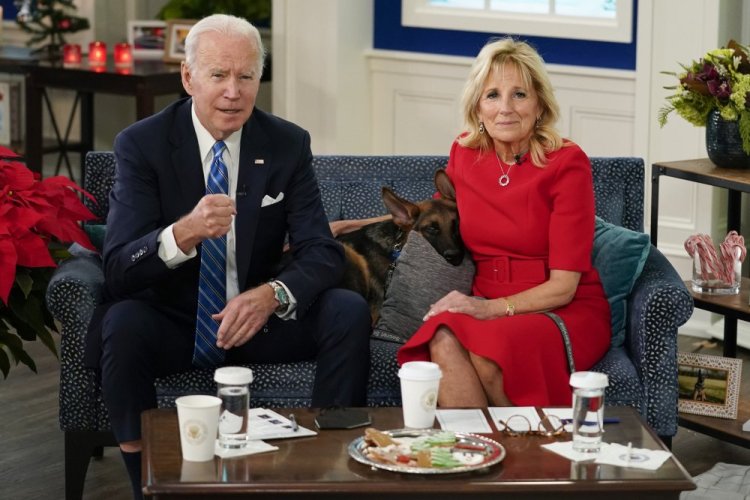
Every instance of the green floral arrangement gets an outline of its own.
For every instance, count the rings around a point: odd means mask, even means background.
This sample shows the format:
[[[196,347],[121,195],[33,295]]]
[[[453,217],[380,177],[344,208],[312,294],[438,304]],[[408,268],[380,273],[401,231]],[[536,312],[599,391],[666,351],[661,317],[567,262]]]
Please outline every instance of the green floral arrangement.
[[[680,73],[661,72],[679,78],[679,85],[663,87],[677,92],[667,98],[668,104],[659,111],[658,119],[661,127],[665,125],[669,114],[673,111],[692,124],[700,127],[705,126],[710,112],[716,109],[725,121],[739,121],[739,131],[745,153],[750,154],[750,61],[748,57],[748,49],[731,39],[726,48],[711,50],[699,60],[687,65],[680,64],[684,71]]]
[[[244,18],[257,26],[267,26],[270,22],[272,11],[271,0],[169,0],[159,12],[157,18],[166,20],[177,18],[198,20],[209,15],[216,13],[230,14]]]

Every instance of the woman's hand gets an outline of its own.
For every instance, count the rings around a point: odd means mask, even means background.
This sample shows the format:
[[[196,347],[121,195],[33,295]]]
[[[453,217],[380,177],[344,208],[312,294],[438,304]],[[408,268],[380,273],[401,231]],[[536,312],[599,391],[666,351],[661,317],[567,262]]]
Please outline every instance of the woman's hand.
[[[436,315],[446,311],[453,313],[457,313],[466,314],[481,320],[492,319],[500,316],[496,310],[495,301],[472,297],[466,295],[457,291],[452,291],[432,305],[424,318],[425,321]]]

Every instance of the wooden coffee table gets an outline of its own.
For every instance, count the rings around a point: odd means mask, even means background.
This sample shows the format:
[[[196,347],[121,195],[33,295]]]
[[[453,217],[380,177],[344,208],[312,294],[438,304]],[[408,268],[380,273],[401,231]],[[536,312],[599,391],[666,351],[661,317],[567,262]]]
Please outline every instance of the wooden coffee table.
[[[503,462],[480,471],[458,474],[422,475],[402,474],[372,468],[350,459],[347,449],[351,441],[363,434],[363,429],[319,431],[318,436],[271,441],[280,449],[274,452],[230,459],[214,458],[212,462],[200,463],[182,462],[175,409],[154,409],[143,413],[143,469],[144,493],[153,498],[215,498],[234,495],[256,499],[275,497],[331,499],[356,498],[427,498],[431,500],[469,496],[473,499],[520,498],[624,498],[653,499],[678,498],[680,491],[695,489],[694,483],[683,467],[673,456],[656,471],[572,462],[539,446],[555,439],[536,436],[510,437],[496,431],[490,436],[505,447],[507,455]],[[606,417],[620,417],[620,423],[606,425],[605,442],[632,443],[635,448],[666,449],[662,443],[632,408],[606,407]],[[371,408],[372,426],[384,430],[402,428],[401,408]],[[298,421],[304,427],[315,429],[313,420],[318,411],[310,409],[293,409]],[[287,415],[290,410],[276,410]]]

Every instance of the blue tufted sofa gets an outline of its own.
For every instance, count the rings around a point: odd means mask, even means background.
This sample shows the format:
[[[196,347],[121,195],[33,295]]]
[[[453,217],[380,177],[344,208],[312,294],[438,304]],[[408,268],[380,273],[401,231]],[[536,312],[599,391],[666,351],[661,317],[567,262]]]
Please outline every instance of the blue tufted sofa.
[[[625,405],[637,408],[651,427],[668,441],[677,432],[677,393],[676,342],[677,328],[691,316],[693,303],[680,278],[665,257],[652,246],[645,267],[628,299],[627,333],[624,346],[611,349],[593,369],[609,374],[610,385],[605,392],[607,405]],[[103,275],[98,254],[79,252],[56,270],[47,290],[48,309],[62,323],[59,425],[65,434],[66,498],[80,498],[89,459],[105,446],[114,444],[96,376],[82,365],[84,338],[93,309],[102,297]],[[380,187],[387,184],[407,199],[424,199],[433,195],[433,172],[447,163],[444,156],[317,156],[314,163],[326,211],[330,220],[368,217],[385,213],[380,194]],[[604,220],[637,231],[643,231],[643,198],[644,164],[640,158],[592,158],[597,214]],[[255,377],[252,387],[252,405],[270,407],[309,407],[315,362],[301,363],[252,365]],[[398,345],[380,340],[371,340],[372,366],[368,389],[368,406],[400,405],[400,397],[395,356]],[[84,186],[99,202],[88,206],[103,220],[108,210],[108,193],[113,183],[115,160],[111,152],[91,152],[86,156]],[[157,389],[160,406],[173,406],[175,397],[187,393],[215,393],[211,370],[194,370],[158,379]]]

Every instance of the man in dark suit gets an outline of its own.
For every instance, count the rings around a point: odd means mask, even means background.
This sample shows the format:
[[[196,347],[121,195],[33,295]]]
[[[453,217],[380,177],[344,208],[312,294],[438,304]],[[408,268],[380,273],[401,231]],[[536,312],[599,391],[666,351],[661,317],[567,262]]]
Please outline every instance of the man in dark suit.
[[[101,342],[100,361],[104,399],[131,478],[135,496],[140,495],[140,412],[156,406],[154,377],[193,368],[247,362],[277,362],[316,359],[317,365],[312,402],[314,406],[364,406],[369,360],[369,310],[363,297],[334,287],[343,273],[343,249],[331,236],[313,170],[309,134],[295,125],[254,108],[262,71],[264,52],[258,31],[243,19],[215,14],[195,24],[186,39],[186,59],[181,69],[184,88],[191,97],[177,101],[160,112],[125,129],[115,140],[117,170],[111,196],[103,258],[109,301],[97,313],[101,329],[91,328],[90,343]],[[210,311],[199,298],[199,282],[205,278],[201,260],[207,260],[210,247],[221,240],[226,262],[219,266],[223,302]],[[293,261],[275,276],[287,233]],[[194,343],[197,322],[199,337],[208,338],[210,345],[199,347]],[[227,185],[217,192],[212,186],[227,177]],[[198,308],[209,315],[196,322]]]

